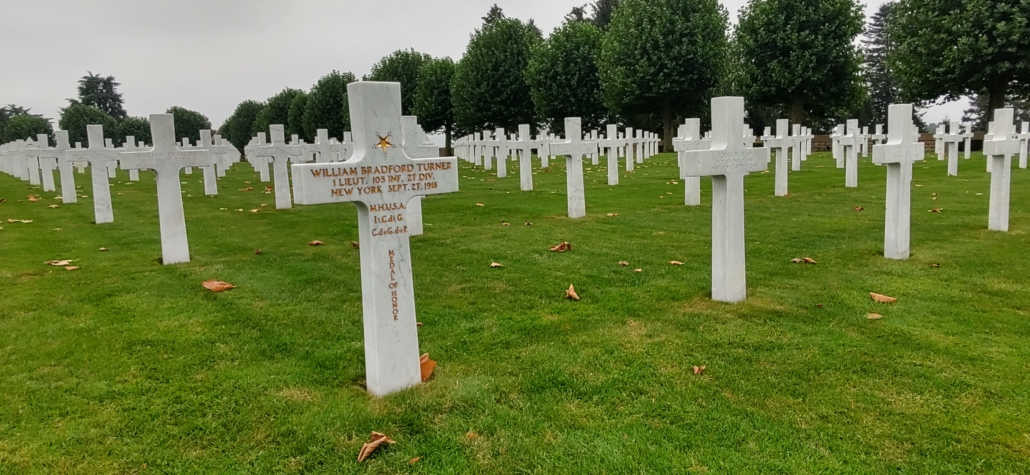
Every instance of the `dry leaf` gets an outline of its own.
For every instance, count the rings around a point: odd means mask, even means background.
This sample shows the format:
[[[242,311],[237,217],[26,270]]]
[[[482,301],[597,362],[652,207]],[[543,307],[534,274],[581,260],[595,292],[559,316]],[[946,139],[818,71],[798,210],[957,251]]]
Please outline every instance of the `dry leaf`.
[[[806,264],[817,264],[817,263],[814,259],[807,257],[803,259]]]
[[[567,289],[565,297],[569,299],[571,299],[575,301],[579,301],[581,299],[580,298],[576,292],[573,285],[570,284],[570,287]]]
[[[430,359],[427,352],[420,357],[420,363],[421,381],[426,382],[431,376],[434,370],[437,365],[436,361]]]
[[[358,249],[360,248],[360,244],[359,243],[355,241],[350,241],[351,244],[354,249]]]
[[[74,271],[79,269],[81,267],[77,266],[67,266],[66,265],[65,270],[70,271]]]
[[[526,226],[530,226],[533,224],[530,222],[526,222],[525,224]]]
[[[267,203],[263,203],[259,206],[263,207],[267,207]]]
[[[262,254],[262,250],[260,249],[256,249],[255,252],[256,255],[260,255]]]
[[[510,226],[510,223],[504,222],[503,223],[502,221],[501,226]]]
[[[496,262],[492,262],[490,265],[491,268],[498,268],[505,267],[501,264]]]
[[[706,367],[707,366],[693,366],[693,371],[695,375],[699,375],[703,373],[705,371]]]
[[[239,190],[245,192],[252,191],[255,189],[253,187],[249,187],[245,188]]]
[[[898,300],[888,296],[870,292],[870,295],[873,300],[879,303],[889,304],[894,303]]]
[[[310,242],[309,241],[309,246],[320,246],[324,244],[325,243],[319,240],[314,240]]]
[[[479,203],[477,203],[476,206],[479,207],[485,207],[485,204]]]
[[[669,261],[669,264],[673,266],[680,266],[684,265],[684,263],[679,261]]]
[[[106,248],[102,247],[97,250],[100,252],[106,252],[110,251]]]
[[[209,280],[202,283],[202,285],[204,288],[216,293],[226,291],[235,288],[236,286],[232,284],[225,282],[213,280]]]
[[[642,269],[638,269],[640,268],[634,270],[634,273],[642,273]]]
[[[803,258],[797,258],[792,260],[793,263],[798,264],[804,263],[807,264],[817,264],[817,263],[814,259],[807,257]]]
[[[860,206],[854,208],[855,211],[864,211],[864,208]]]
[[[939,263],[935,263],[930,265],[933,268],[940,268],[940,264]]]
[[[0,199],[0,203],[6,203],[7,200],[5,199]]]
[[[7,219],[8,223],[14,223],[18,222],[27,224],[33,222],[33,220],[27,220],[11,219]]]
[[[415,457],[408,461],[409,465],[413,465],[419,461],[420,461],[421,457]]]
[[[45,265],[56,266],[60,267],[69,266],[75,260],[51,260],[46,262],[45,261]]]
[[[607,216],[610,217],[617,217],[618,215],[618,213],[608,213]]]
[[[423,323],[422,322],[418,322],[416,323],[418,328],[422,328],[423,327]]]
[[[359,453],[357,461],[361,462],[368,458],[377,449],[384,444],[395,444],[396,442],[384,434],[376,432],[371,432],[371,441],[363,445]]]
[[[28,201],[33,202],[41,201],[40,200],[40,198],[38,198],[32,195],[29,195],[28,197]]]
[[[628,266],[629,266],[629,262],[625,261],[620,261],[619,260],[618,265],[623,267]]]
[[[550,248],[550,251],[555,252],[565,252],[569,250],[572,250],[572,247],[570,243],[566,242],[563,242],[559,244]]]
[[[53,205],[49,205],[48,208],[53,209],[60,208],[60,206],[55,204]]]
[[[257,209],[251,209],[250,212],[255,213],[257,213],[261,210]]]
[[[944,208],[935,208],[928,211],[931,213],[941,213],[943,209]]]
[[[868,313],[867,315],[867,319],[872,320],[878,320],[883,318],[883,315],[876,313]]]

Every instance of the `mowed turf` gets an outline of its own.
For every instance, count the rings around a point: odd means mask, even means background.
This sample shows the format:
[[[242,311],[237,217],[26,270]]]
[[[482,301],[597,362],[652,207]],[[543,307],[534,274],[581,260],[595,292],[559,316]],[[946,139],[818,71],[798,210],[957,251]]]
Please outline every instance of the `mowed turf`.
[[[960,177],[946,177],[946,163],[932,156],[915,167],[912,194],[912,259],[899,262],[882,258],[886,170],[863,158],[858,189],[844,189],[844,174],[827,154],[816,154],[791,176],[790,197],[773,197],[774,173],[746,177],[748,301],[733,306],[710,301],[711,181],[703,179],[703,206],[686,208],[673,154],[656,156],[609,188],[604,165],[586,166],[587,218],[566,218],[564,159],[535,172],[536,191],[520,192],[517,165],[503,179],[461,163],[459,192],[425,200],[425,235],[411,239],[421,348],[440,364],[427,384],[382,399],[372,398],[363,390],[364,364],[356,210],[349,203],[278,210],[249,165],[236,164],[213,198],[204,196],[200,170],[182,178],[192,263],[162,267],[153,174],[131,184],[123,170],[112,183],[115,223],[94,226],[91,198],[67,205],[11,176],[0,180],[0,337],[0,474],[179,473],[1027,473],[1030,461],[1030,170],[1013,171],[1011,233],[987,232],[989,181],[981,154],[960,162]],[[399,441],[360,464],[354,460],[372,430]],[[215,295],[200,286],[208,278],[233,282],[238,288]],[[74,259],[78,271],[43,265],[50,259]],[[893,306],[874,303],[869,291],[899,298]],[[81,195],[92,196],[88,175],[75,174]],[[574,247],[565,254],[547,250],[564,240]],[[582,301],[562,298],[573,283]],[[818,265],[792,264],[798,257],[812,257]]]

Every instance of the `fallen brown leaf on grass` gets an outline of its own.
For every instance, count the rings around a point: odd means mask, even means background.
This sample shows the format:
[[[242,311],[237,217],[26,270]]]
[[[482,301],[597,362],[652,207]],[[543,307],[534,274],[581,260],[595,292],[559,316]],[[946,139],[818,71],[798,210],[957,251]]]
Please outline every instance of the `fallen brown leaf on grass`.
[[[60,206],[55,204],[53,205],[49,205],[48,208],[53,209],[60,208]]]
[[[0,199],[0,204],[5,203],[8,201],[5,199]]]
[[[257,213],[261,210],[257,209],[251,209],[250,212],[253,213]]]
[[[475,440],[479,438],[479,436],[476,432],[472,431],[469,431],[466,435],[466,439],[471,440]]]
[[[40,200],[40,198],[38,198],[33,195],[29,195],[28,197],[28,201],[33,202],[41,201]]]
[[[420,365],[421,381],[426,382],[431,376],[434,370],[437,365],[436,361],[430,359],[427,352],[420,357]]]
[[[943,208],[935,208],[928,211],[931,213],[941,213],[943,210]]]
[[[868,313],[867,315],[867,319],[872,320],[878,320],[883,318],[883,315],[876,313]]]
[[[408,461],[409,465],[413,465],[419,461],[420,461],[421,457],[415,457]]]
[[[563,242],[559,244],[550,248],[550,251],[555,252],[565,252],[573,249],[570,243],[566,242]]]
[[[376,432],[371,432],[371,441],[363,445],[359,453],[357,461],[361,462],[365,460],[383,444],[395,444],[396,442],[384,434]]]
[[[255,189],[252,187],[247,187],[239,190],[245,192],[253,191]]]
[[[703,373],[705,371],[706,367],[707,366],[693,366],[693,371],[695,375],[699,375]]]
[[[501,226],[510,226],[510,223],[504,222],[503,223],[502,221]]]
[[[864,208],[860,206],[854,208],[855,211],[864,211]]]
[[[803,264],[801,263],[810,264],[817,264],[817,263],[814,259],[807,257],[803,258],[797,258],[792,260],[793,263],[798,264]]]
[[[491,268],[500,268],[505,267],[501,264],[496,262],[492,262],[490,265]]]
[[[354,249],[358,249],[360,248],[360,244],[359,243],[355,241],[350,241],[351,244]]]
[[[624,267],[629,266],[629,262],[625,261],[620,261],[619,260],[618,265]]]
[[[634,273],[642,273],[642,269],[638,269],[640,268],[634,270]]]
[[[673,261],[669,261],[669,264],[673,266],[680,266],[684,265],[684,263],[679,261],[675,261],[675,260]]]
[[[51,260],[45,262],[45,265],[56,266],[60,267],[69,266],[75,260]]]
[[[256,249],[255,252],[256,255],[260,255],[262,254],[262,250],[260,249]]]
[[[579,301],[581,299],[580,298],[576,292],[573,285],[570,284],[570,286],[566,291],[566,293],[565,297],[569,299],[571,299],[575,301]]]
[[[10,219],[8,219],[7,222],[10,223],[14,223],[18,222],[28,224],[26,223],[31,223],[34,221],[30,220]]]
[[[97,250],[100,252],[106,252],[110,251],[106,248],[102,247]]]
[[[309,241],[309,246],[320,246],[324,244],[325,243],[319,240],[314,240],[310,242]]]
[[[236,286],[232,284],[225,282],[214,280],[211,280],[201,283],[204,288],[216,293],[226,291],[235,288]]]
[[[610,217],[617,217],[618,215],[618,213],[608,213],[607,216]]]
[[[422,328],[423,327],[423,323],[421,322],[416,322],[418,328]]]
[[[476,206],[479,207],[485,207],[485,204],[479,203],[477,203]]]
[[[870,291],[870,295],[873,300],[879,303],[889,304],[894,303],[898,300],[892,297],[871,292]]]
[[[935,268],[940,268],[940,264],[938,263],[933,263],[935,264],[931,264],[930,267]]]
[[[79,269],[81,267],[77,266],[67,266],[66,265],[65,270],[70,271],[74,271]]]

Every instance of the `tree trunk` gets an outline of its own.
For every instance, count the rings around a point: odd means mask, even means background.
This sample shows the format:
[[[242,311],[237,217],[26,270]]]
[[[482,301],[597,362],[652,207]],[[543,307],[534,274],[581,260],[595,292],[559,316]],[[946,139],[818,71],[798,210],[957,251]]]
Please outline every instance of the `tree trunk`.
[[[667,98],[663,106],[663,119],[664,131],[662,139],[662,143],[663,151],[667,152],[672,151],[672,141],[674,130],[673,117],[671,107],[671,101]]]
[[[453,156],[452,143],[452,126],[448,124],[445,128],[445,156],[449,157]]]
[[[1000,109],[1005,107],[1007,87],[1007,82],[1000,82],[991,85],[989,91],[989,104],[987,113],[988,121],[994,121],[995,109]]]
[[[789,113],[790,115],[789,119],[792,124],[804,124],[805,117],[804,102],[802,98],[795,97],[791,100]]]

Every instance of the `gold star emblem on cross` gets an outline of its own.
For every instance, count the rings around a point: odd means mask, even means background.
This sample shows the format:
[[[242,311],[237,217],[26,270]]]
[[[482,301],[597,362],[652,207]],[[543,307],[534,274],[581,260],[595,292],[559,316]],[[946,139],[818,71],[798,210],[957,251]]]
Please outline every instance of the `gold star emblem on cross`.
[[[379,142],[375,147],[381,148],[384,153],[386,153],[386,149],[395,145],[389,142],[390,134],[384,137],[377,135]]]

